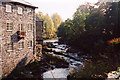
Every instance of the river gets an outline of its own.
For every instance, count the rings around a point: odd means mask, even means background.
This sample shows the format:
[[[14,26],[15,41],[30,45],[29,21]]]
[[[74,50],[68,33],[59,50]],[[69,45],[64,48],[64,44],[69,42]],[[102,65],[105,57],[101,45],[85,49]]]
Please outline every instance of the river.
[[[77,71],[83,66],[82,58],[85,57],[83,58],[87,58],[87,56],[83,55],[84,56],[79,56],[80,52],[81,51],[79,51],[75,53],[70,53],[66,51],[71,47],[65,44],[59,44],[58,41],[60,40],[44,40],[44,43],[51,43],[56,47],[52,48],[48,48],[51,49],[57,52],[62,52],[62,55],[56,54],[53,52],[48,52],[48,54],[52,54],[53,56],[57,56],[64,59],[65,61],[69,63],[69,67],[67,68],[56,68],[52,70],[50,70],[46,72],[43,73],[43,79],[50,78],[60,78],[63,79],[61,78],[67,79],[67,77],[68,75]]]

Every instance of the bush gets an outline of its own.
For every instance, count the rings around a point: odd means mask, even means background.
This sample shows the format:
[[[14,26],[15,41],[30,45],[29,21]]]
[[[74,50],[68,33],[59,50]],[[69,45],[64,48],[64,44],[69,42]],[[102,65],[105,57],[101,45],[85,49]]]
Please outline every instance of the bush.
[[[77,72],[73,74],[69,75],[69,78],[72,78],[70,79],[75,78],[99,78],[103,79],[107,78],[106,72],[107,73],[111,71],[116,70],[113,66],[105,62],[99,62],[95,63],[88,63],[84,65],[86,66]]]

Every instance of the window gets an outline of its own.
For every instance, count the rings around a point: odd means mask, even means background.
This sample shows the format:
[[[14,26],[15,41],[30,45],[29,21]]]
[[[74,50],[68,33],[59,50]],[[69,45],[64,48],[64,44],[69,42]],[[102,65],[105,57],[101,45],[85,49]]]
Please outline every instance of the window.
[[[13,29],[13,23],[7,23],[7,31],[12,31]]]
[[[32,46],[32,41],[29,41],[28,44],[28,48],[31,48]]]
[[[2,45],[0,43],[0,54],[2,51]]]
[[[10,52],[8,51],[13,51],[13,43],[9,43],[7,47],[7,51]]]
[[[2,6],[2,2],[0,0],[0,6]]]
[[[31,31],[32,29],[32,24],[28,24],[28,31]]]
[[[31,9],[27,9],[27,11],[28,15],[32,15],[32,10]]]
[[[22,14],[22,8],[20,7],[18,7],[18,14]]]
[[[19,24],[19,31],[20,31],[24,30],[23,25],[24,24]]]
[[[0,34],[1,34],[3,29],[2,28],[2,22],[0,18]]]
[[[20,42],[19,45],[19,49],[23,49],[24,47],[24,42]]]
[[[6,12],[12,12],[12,8],[10,4],[9,6],[7,3],[6,8]]]

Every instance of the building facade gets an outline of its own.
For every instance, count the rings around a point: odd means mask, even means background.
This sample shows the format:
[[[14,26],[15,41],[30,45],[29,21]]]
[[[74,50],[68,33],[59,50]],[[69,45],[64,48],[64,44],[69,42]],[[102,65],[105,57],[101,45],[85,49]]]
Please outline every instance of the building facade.
[[[36,15],[36,27],[35,31],[36,29],[35,34],[35,55],[37,60],[40,61],[42,56],[42,52],[43,38],[43,20],[42,20],[38,17]]]
[[[34,57],[35,53],[35,43],[36,27],[36,23],[35,8],[38,8],[23,0],[0,0],[0,65],[1,69],[0,71],[3,77],[8,75],[12,70],[19,66],[25,65],[31,61]]]

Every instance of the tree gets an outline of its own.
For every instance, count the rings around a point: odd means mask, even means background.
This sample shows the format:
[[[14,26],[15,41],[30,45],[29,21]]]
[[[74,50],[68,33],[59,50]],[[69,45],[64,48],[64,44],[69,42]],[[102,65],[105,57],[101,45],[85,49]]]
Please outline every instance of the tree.
[[[59,26],[58,31],[58,35],[62,38],[60,39],[76,47],[85,52],[84,54],[88,54],[93,57],[92,58],[91,61],[96,64],[100,64],[101,63],[106,66],[106,63],[103,62],[106,62],[110,65],[108,66],[113,68],[113,66],[116,67],[120,66],[120,44],[119,40],[120,36],[120,24],[119,26],[120,18],[120,2],[116,2],[110,3],[112,2],[108,2],[106,3],[96,3],[95,5],[99,6],[97,8],[95,7],[82,5],[78,7],[77,11],[74,13],[73,20],[68,19]],[[108,72],[107,68],[105,69],[101,69]],[[105,72],[103,72],[101,70],[100,74]],[[95,70],[97,70],[96,68]],[[95,74],[97,74],[96,72]],[[90,73],[89,75],[91,75]]]
[[[53,22],[51,18],[50,18],[48,14],[46,14],[45,19],[46,26],[45,24],[46,32],[46,36],[47,38],[51,38],[54,37],[55,33],[54,23]]]
[[[45,23],[46,25],[45,21],[45,17],[42,12],[38,12],[37,14],[36,12],[36,16],[43,20],[43,38],[46,38],[46,32]]]
[[[42,14],[44,13],[40,12],[35,15],[39,17],[39,18],[44,20],[43,25],[43,38],[52,38],[56,36],[55,31],[54,24],[52,20],[49,16],[48,14],[44,15]]]
[[[118,35],[119,29],[117,26],[117,16],[119,16],[114,14],[118,12],[116,10],[117,6],[116,3],[105,3],[107,4],[101,3],[96,3],[95,5],[99,6],[98,8],[94,8],[96,7],[89,5],[91,4],[83,5],[79,6],[73,16],[73,20],[67,20],[64,22],[64,26],[63,23],[58,30],[59,33],[58,34],[62,33],[63,34],[62,37],[64,39],[69,41],[67,42],[73,43],[75,45],[80,47],[81,48],[86,49],[86,51],[88,51],[92,53],[95,53],[97,51],[102,52],[104,49],[106,45],[108,40],[112,38],[112,36],[110,34],[111,30],[115,30],[111,32],[115,34],[114,35],[113,34],[114,38],[117,33]],[[63,29],[67,29],[65,30],[63,32]],[[95,52],[92,52],[93,51]]]
[[[55,30],[57,31],[57,29],[61,23],[62,20],[60,16],[56,13],[52,15],[52,19],[54,23]]]
[[[114,2],[116,3],[111,3],[111,7],[110,5],[109,9],[107,9],[106,13],[105,17],[106,15],[106,20],[107,26],[110,26],[108,27],[109,29],[108,28],[110,35],[111,33],[111,38],[116,38],[120,36],[120,28],[118,27],[120,27],[118,23],[120,22],[118,22],[119,18],[119,14],[120,10],[119,11],[120,6],[119,8],[120,4],[120,1],[119,3]]]

